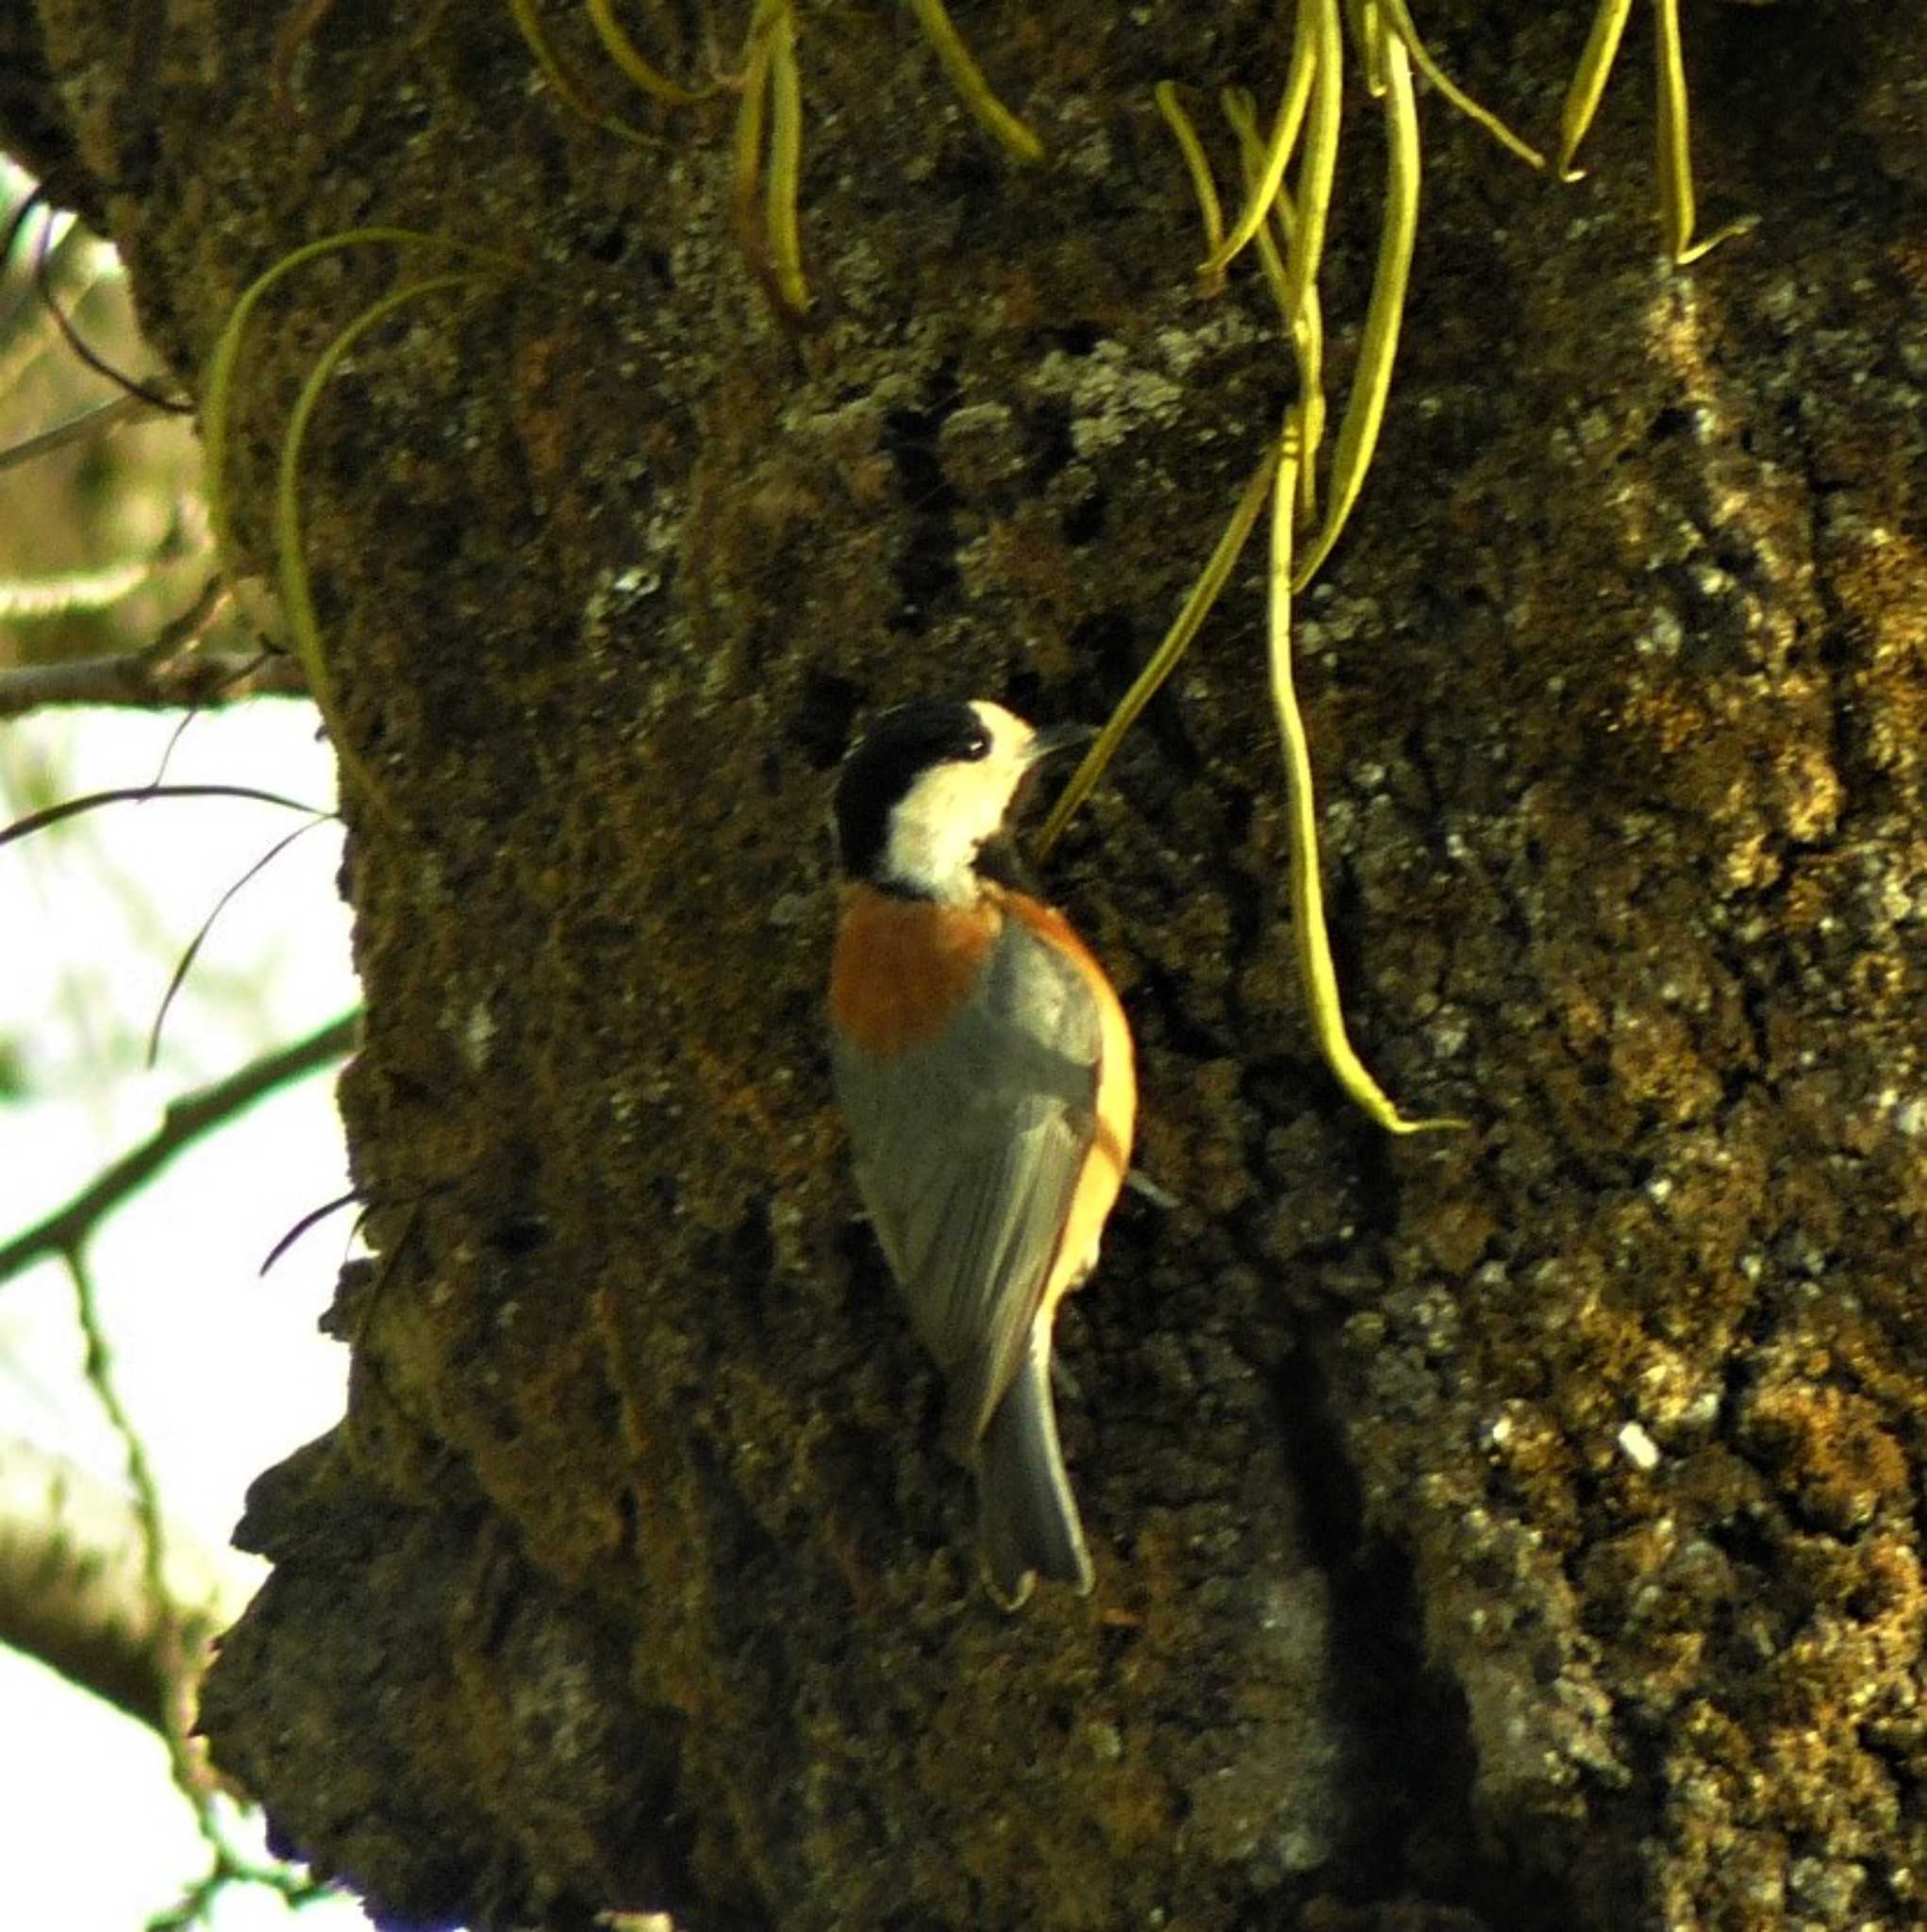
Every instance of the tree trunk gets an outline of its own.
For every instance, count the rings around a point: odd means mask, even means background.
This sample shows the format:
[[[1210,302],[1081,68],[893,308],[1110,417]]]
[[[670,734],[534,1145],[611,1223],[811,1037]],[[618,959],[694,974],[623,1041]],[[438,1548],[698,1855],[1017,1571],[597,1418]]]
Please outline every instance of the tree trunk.
[[[1151,89],[1181,80],[1229,186],[1215,90],[1236,80],[1273,101],[1291,39],[1288,8],[957,4],[957,25],[1048,158],[1011,166],[968,116],[906,8],[802,6],[807,330],[783,327],[731,232],[731,94],[679,112],[630,98],[646,147],[570,113],[499,7],[299,9],[37,0],[68,157],[106,208],[156,340],[190,374],[250,279],[299,242],[362,224],[405,225],[516,256],[512,281],[405,308],[324,398],[302,467],[307,543],[346,738],[393,814],[344,778],[368,1034],[342,1098],[381,1262],[347,1272],[333,1318],[356,1363],[347,1419],[257,1486],[242,1536],[278,1565],[207,1685],[213,1746],[297,1848],[398,1921],[574,1925],[596,1908],[667,1909],[688,1927],[1839,1927],[1915,1924],[1926,1856],[1922,1546],[1927,631],[1921,470],[1927,403],[1927,11],[1915,0],[1686,9],[1699,183],[1762,223],[1685,272],[1658,255],[1648,16],[1636,20],[1576,187],[1528,174],[1432,94],[1416,281],[1383,443],[1352,529],[1303,607],[1299,651],[1349,1008],[1363,1052],[1408,1109],[1466,1114],[1470,1132],[1388,1141],[1351,1110],[1318,1060],[1290,963],[1280,763],[1270,719],[1253,558],[1053,864],[1050,882],[1120,980],[1141,1049],[1143,1167],[1177,1205],[1126,1200],[1097,1278],[1059,1325],[1062,1424],[1100,1580],[1005,1617],[974,1586],[970,1481],[937,1448],[940,1394],[855,1211],[819,1035],[832,897],[822,822],[831,770],[861,713],[906,693],[993,694],[1038,720],[1102,719],[1157,640],[1275,426],[1292,366],[1258,275],[1202,297],[1197,207]],[[300,383],[333,333],[387,287],[448,258],[355,249],[282,284],[243,362],[231,486],[242,546],[267,557],[274,448]],[[1420,24],[1454,77],[1518,124],[1552,128],[1590,8],[1439,0]],[[1348,379],[1376,243],[1380,112],[1354,80],[1324,285],[1335,383]],[[664,1],[628,25],[683,79],[737,62],[746,9]],[[537,8],[580,86],[613,112],[623,85],[573,8]],[[277,96],[274,14],[311,17]]]

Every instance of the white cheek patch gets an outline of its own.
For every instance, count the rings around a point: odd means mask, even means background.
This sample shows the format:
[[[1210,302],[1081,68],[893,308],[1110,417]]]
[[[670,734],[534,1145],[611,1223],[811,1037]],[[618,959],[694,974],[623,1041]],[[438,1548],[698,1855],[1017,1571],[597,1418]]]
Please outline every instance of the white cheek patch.
[[[1029,734],[1020,740],[1000,731],[994,735],[991,754],[979,761],[940,765],[924,774],[891,812],[885,868],[891,877],[939,899],[963,900],[975,896],[972,867],[980,845],[999,830],[1027,764],[1022,754]]]
[[[989,735],[993,748],[992,757],[1002,754],[1022,758],[1035,736],[1032,727],[1002,706],[988,700],[976,700],[971,707]]]

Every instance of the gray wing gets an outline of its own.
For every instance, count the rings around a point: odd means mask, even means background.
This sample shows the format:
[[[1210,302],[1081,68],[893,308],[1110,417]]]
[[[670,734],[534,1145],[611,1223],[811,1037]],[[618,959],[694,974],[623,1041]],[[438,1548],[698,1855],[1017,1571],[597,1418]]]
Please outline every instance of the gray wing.
[[[832,1046],[836,1085],[853,1141],[859,1190],[921,1338],[951,1380],[951,1446],[967,1457],[1018,1370],[1093,1132],[1101,1028],[1096,1004],[1074,969],[1011,918],[991,950],[974,997],[939,1039],[882,1065],[839,1041]]]

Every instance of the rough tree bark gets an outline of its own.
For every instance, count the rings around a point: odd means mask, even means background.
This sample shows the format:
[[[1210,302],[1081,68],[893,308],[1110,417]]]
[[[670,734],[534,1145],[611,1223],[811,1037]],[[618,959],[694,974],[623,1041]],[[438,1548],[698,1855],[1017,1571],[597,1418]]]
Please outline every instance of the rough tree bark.
[[[1157,79],[1275,86],[1289,30],[1276,4],[958,6],[960,26],[1053,159],[1010,170],[972,125],[902,9],[805,4],[806,237],[823,327],[777,327],[730,237],[726,111],[693,110],[639,151],[562,109],[499,6],[410,18],[344,0],[311,24],[289,115],[270,87],[277,8],[38,0],[39,49],[55,89],[34,151],[106,211],[157,341],[191,375],[246,281],[305,239],[379,220],[506,247],[529,273],[467,308],[412,308],[323,404],[307,471],[310,550],[351,734],[406,824],[351,806],[350,891],[370,1018],[342,1101],[385,1263],[345,1275],[333,1322],[356,1353],[349,1416],[257,1487],[242,1535],[278,1565],[207,1686],[213,1745],[296,1845],[398,1921],[573,1924],[600,1907],[665,1907],[689,1926],[1836,1927],[1918,1924],[1927,1842],[1922,1557],[1927,626],[1920,480],[1927,406],[1926,38],[1917,0],[1686,9],[1700,179],[1764,220],[1686,273],[1657,258],[1647,49],[1637,22],[1578,188],[1530,177],[1433,99],[1415,299],[1385,441],[1355,525],[1305,606],[1302,656],[1355,1028],[1398,1095],[1473,1119],[1465,1135],[1390,1144],[1347,1109],[1315,1058],[1288,960],[1279,790],[1250,567],[1055,865],[1053,881],[1121,980],[1143,1052],[1145,1166],[1179,1205],[1123,1207],[1100,1280],[1061,1325],[1067,1443],[1098,1555],[1099,1591],[1004,1617],[972,1586],[969,1485],[934,1446],[939,1395],[852,1209],[817,1031],[827,928],[825,780],[861,709],[909,691],[993,692],[1045,719],[1103,716],[1168,618],[1273,425],[1290,368],[1256,279],[1201,301],[1192,195],[1150,97]],[[274,440],[312,358],[391,270],[352,254],[290,285],[248,364],[235,480],[242,538],[263,557]],[[1460,80],[1535,128],[1551,126],[1589,8],[1440,0],[1421,23]],[[1327,296],[1343,373],[1371,264],[1378,135],[1354,97]],[[740,8],[640,9],[678,73],[738,42]],[[577,12],[547,8],[560,48],[615,99]]]

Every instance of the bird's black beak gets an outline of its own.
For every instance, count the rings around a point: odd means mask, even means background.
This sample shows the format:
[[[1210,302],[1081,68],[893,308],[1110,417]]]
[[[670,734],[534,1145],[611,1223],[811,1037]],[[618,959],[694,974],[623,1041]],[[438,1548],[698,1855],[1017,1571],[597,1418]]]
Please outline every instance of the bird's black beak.
[[[1038,730],[1034,735],[1026,758],[1026,764],[1034,766],[1070,751],[1079,749],[1093,741],[1097,735],[1096,727],[1076,724]]]

